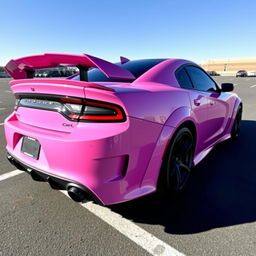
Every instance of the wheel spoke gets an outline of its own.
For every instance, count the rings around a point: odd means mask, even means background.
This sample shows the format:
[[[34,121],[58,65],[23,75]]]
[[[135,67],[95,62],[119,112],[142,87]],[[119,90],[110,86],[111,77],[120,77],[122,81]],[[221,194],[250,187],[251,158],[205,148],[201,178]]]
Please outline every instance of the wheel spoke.
[[[177,164],[175,167],[175,172],[176,176],[175,174],[176,178],[176,188],[178,189],[179,188],[182,181],[182,175],[181,177],[180,167],[178,163]]]
[[[177,143],[177,150],[179,154],[180,155],[184,155],[189,154],[187,153],[191,150],[192,146],[192,142],[188,139],[190,138],[181,138]]]
[[[189,173],[191,170],[191,169],[188,165],[181,162],[180,163],[180,167],[184,169]]]
[[[176,142],[175,149],[175,154],[176,156],[180,156],[182,153],[182,138]]]
[[[187,141],[186,145],[184,147],[184,153],[187,154],[192,148],[192,143],[189,141]]]

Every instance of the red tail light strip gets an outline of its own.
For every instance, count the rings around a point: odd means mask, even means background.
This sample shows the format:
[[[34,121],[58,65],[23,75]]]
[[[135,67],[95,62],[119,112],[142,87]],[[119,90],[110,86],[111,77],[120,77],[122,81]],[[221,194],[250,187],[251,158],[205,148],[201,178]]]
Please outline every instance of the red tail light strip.
[[[24,107],[40,109],[51,111],[57,111],[68,119],[72,121],[91,122],[125,122],[126,118],[124,111],[121,106],[111,103],[99,101],[88,99],[84,99],[65,96],[46,95],[24,94],[16,95],[16,102],[15,111],[19,107]]]
[[[87,120],[108,121],[106,120],[113,121],[123,121],[124,119],[124,114],[121,108],[115,105],[102,102],[98,102],[90,100],[86,100],[86,106],[90,106],[104,108],[112,110],[116,114],[114,115],[89,115],[83,114],[80,116],[80,120]]]
[[[71,98],[70,98],[66,97],[68,98],[60,98],[61,101],[69,103],[74,103],[83,104],[83,102],[81,99]]]

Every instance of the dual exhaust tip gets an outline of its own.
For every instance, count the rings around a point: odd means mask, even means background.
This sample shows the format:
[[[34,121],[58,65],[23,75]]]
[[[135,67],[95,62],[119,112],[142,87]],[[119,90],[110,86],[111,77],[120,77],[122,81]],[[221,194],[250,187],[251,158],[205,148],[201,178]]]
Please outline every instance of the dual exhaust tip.
[[[85,190],[84,190],[78,186],[80,185],[73,184],[71,183],[61,184],[50,177],[49,176],[43,177],[35,171],[30,168],[27,168],[18,162],[15,158],[8,154],[7,158],[11,164],[15,166],[18,169],[26,172],[29,173],[33,180],[38,181],[47,181],[51,187],[51,188],[56,189],[67,189],[68,194],[70,198],[74,200],[76,202],[81,202],[85,201],[88,197],[88,195]]]
[[[76,202],[81,202],[85,200],[86,198],[86,192],[79,188],[78,187],[70,186],[67,190],[68,194],[72,200],[73,199]]]

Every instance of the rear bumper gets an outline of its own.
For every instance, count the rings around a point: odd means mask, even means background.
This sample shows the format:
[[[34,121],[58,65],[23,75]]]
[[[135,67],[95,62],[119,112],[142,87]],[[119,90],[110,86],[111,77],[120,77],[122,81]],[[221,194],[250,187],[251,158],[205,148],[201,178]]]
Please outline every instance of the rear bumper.
[[[31,176],[33,180],[41,182],[48,182],[52,189],[63,190],[68,190],[70,186],[71,187],[77,187],[86,192],[86,200],[92,200],[99,204],[103,204],[102,203],[88,188],[81,184],[68,180],[61,178],[56,177],[43,172],[36,169],[23,163],[16,159],[8,153],[7,154],[7,158],[10,163],[18,169],[27,173]]]
[[[6,148],[8,152],[18,165],[17,168],[27,171],[27,167],[31,170],[33,170],[32,175],[41,177],[45,180],[56,181],[61,184],[61,188],[66,188],[67,184],[71,182],[82,186],[92,194],[95,199],[105,205],[118,203],[133,199],[152,192],[155,188],[151,185],[141,189],[141,185],[158,138],[163,125],[131,118],[125,122],[118,124],[95,124],[91,123],[79,124],[70,132],[62,132],[40,128],[20,122],[13,112],[5,121],[4,125],[7,144]],[[38,160],[32,158],[22,153],[21,148],[23,136],[28,136],[36,139],[41,144],[40,155]]]

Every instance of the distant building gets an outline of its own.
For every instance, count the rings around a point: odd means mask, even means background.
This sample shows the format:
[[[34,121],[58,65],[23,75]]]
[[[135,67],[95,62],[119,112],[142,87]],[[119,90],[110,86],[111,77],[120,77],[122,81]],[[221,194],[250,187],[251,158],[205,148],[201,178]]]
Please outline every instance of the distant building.
[[[256,58],[242,58],[238,59],[219,59],[209,60],[202,63],[201,66],[207,71],[215,71],[221,75],[224,76],[234,76],[238,70],[245,70],[248,72],[255,72],[256,70]]]

